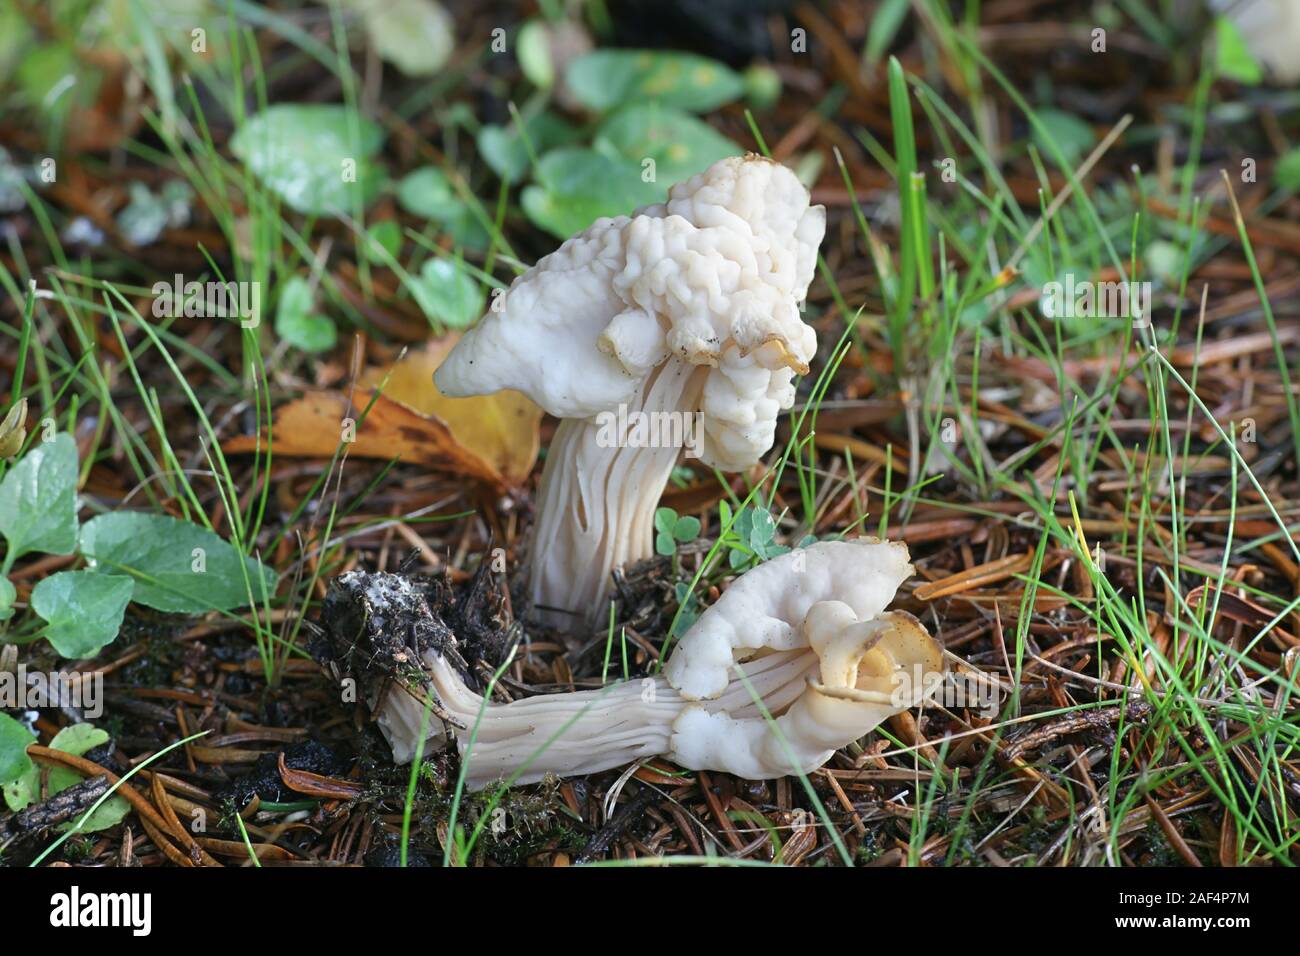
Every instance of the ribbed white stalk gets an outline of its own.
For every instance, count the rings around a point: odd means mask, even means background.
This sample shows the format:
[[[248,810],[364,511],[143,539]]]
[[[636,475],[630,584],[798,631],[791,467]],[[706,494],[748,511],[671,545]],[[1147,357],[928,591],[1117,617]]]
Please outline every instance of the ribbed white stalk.
[[[488,703],[468,689],[438,655],[431,653],[424,659],[435,693],[449,720],[430,718],[430,739],[454,737],[466,768],[466,785],[473,790],[518,772],[515,783],[533,783],[552,773],[568,776],[594,773],[658,755],[672,755],[673,725],[687,707],[699,707],[711,713],[721,711],[736,719],[762,717],[753,695],[757,694],[770,714],[779,717],[806,689],[808,676],[815,676],[819,658],[810,649],[771,653],[744,665],[745,681],[736,678],[716,700],[688,702],[661,677],[615,684],[603,689],[532,697],[506,704]],[[405,710],[404,724],[420,718],[421,703],[395,687],[385,709]]]
[[[532,536],[529,590],[540,621],[571,632],[601,619],[608,612],[605,603],[613,570],[653,555],[654,513],[681,451],[681,447],[604,447],[602,440],[610,433],[595,419],[563,419],[550,444],[538,494],[537,517]],[[666,412],[692,416],[698,409],[707,370],[675,359],[668,360],[648,376],[626,410],[627,418]]]

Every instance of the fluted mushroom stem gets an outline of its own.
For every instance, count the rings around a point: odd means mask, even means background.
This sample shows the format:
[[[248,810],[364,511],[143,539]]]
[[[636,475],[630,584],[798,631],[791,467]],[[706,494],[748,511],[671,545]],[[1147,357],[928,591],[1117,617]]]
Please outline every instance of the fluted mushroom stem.
[[[671,358],[647,377],[627,408],[591,418],[562,420],[549,447],[538,496],[537,518],[532,537],[529,588],[538,619],[551,626],[574,632],[599,620],[608,612],[605,603],[613,569],[648,558],[654,553],[654,513],[685,442],[704,439],[696,420],[706,369]]]
[[[516,774],[514,784],[536,783],[550,773],[566,776],[594,773],[672,752],[673,724],[691,704],[661,677],[630,681],[595,690],[539,696],[504,704],[484,702],[432,651],[424,660],[444,718],[431,717],[428,735],[435,740],[453,736],[466,768],[466,786],[473,790]],[[745,680],[734,679],[719,698],[694,703],[708,712],[724,712],[737,720],[762,716],[753,696],[757,694],[770,713],[781,713],[805,691],[809,677],[816,674],[817,655],[807,649],[770,654],[744,665]],[[410,698],[390,701],[418,720],[422,705]]]
[[[466,687],[459,674],[433,649],[423,657],[432,706],[426,719],[424,700],[394,684],[379,706],[379,722],[394,743],[394,755],[401,763],[412,759],[422,726],[430,749],[454,740],[463,764],[466,786],[475,791],[500,780],[527,785],[548,776],[589,775],[662,754],[689,769],[716,769],[759,780],[822,766],[835,750],[864,735],[886,718],[920,702],[928,691],[923,681],[900,687],[901,670],[911,642],[932,648],[931,639],[910,615],[892,613],[884,618],[848,625],[835,621],[814,646],[766,653],[729,669],[731,675],[718,696],[699,700],[684,696],[663,677],[645,678],[593,690],[537,696],[503,704],[488,702]],[[884,636],[894,650],[876,644]]]

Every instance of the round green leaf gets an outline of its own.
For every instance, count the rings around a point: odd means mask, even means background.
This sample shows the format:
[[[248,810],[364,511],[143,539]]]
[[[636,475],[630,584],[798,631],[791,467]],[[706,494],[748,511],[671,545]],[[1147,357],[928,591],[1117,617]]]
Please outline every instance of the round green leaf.
[[[16,88],[22,92],[30,105],[45,115],[66,117],[74,108],[92,106],[103,83],[103,71],[88,62],[80,55],[73,38],[63,39],[29,45],[17,63],[15,75],[5,80],[16,80]],[[50,97],[50,91],[70,76],[76,79],[63,96]]]
[[[0,786],[11,784],[33,769],[33,764],[26,752],[28,745],[36,738],[22,723],[0,712]]]
[[[774,517],[765,509],[751,507],[745,509],[738,518],[737,526],[742,538],[752,550],[761,555],[765,553],[764,549],[774,538],[776,527]]]
[[[385,220],[374,224],[367,229],[364,250],[366,256],[370,261],[385,264],[391,258],[395,259],[399,255],[402,245],[402,234],[401,227],[395,220]]]
[[[430,318],[450,328],[465,328],[473,324],[482,314],[485,306],[485,297],[477,281],[464,270],[462,263],[447,259],[429,259],[423,264],[419,276],[410,278],[410,288],[417,302]]]
[[[674,509],[667,507],[661,507],[656,510],[654,517],[654,527],[659,531],[671,534],[677,520],[677,515]]]
[[[675,543],[673,538],[670,533],[660,532],[656,536],[656,552],[663,556],[670,556],[675,553]]]
[[[457,246],[480,251],[487,249],[491,238],[488,231],[467,206],[458,215],[441,224],[443,230]]]
[[[13,613],[13,604],[16,599],[16,590],[14,586],[7,578],[0,576],[0,621],[5,621],[12,617]]]
[[[483,160],[502,178],[512,182],[522,179],[531,164],[529,146],[538,157],[551,149],[574,142],[580,134],[579,130],[551,112],[540,111],[523,122],[526,137],[521,135],[517,124],[499,125],[484,125],[477,136],[477,144]]]
[[[337,330],[333,321],[326,317],[312,312],[314,305],[314,293],[308,280],[299,276],[292,276],[282,285],[275,320],[275,333],[297,348],[313,353],[328,351],[336,344]]]
[[[765,110],[774,106],[781,96],[782,82],[779,73],[771,67],[763,64],[755,64],[747,69],[742,76],[748,101],[758,110]]]
[[[107,742],[111,738],[107,732],[88,723],[80,723],[61,729],[51,741],[50,748],[75,756],[81,756]]]
[[[381,58],[391,63],[407,76],[429,76],[437,72],[450,57],[454,44],[454,22],[444,8],[434,0],[353,0],[353,4],[362,11],[371,42]]]
[[[63,729],[51,741],[50,748],[75,756],[81,756],[109,741],[109,733],[83,722]],[[4,787],[4,798],[11,810],[20,811],[35,802],[40,792],[40,779],[38,770],[33,766],[22,776]],[[81,828],[81,832],[92,832],[109,828],[120,822],[130,810],[130,806],[124,798],[114,795],[100,805]],[[48,794],[53,797],[84,779],[73,770],[62,767],[52,767],[49,772],[47,782]],[[70,829],[76,824],[75,819],[62,825],[61,829]]]
[[[8,78],[12,76],[12,69],[25,58],[25,54],[30,54],[31,35],[33,28],[21,9],[16,5],[7,4],[0,7],[0,77]]]
[[[614,158],[591,149],[562,148],[543,155],[536,173],[538,185],[526,187],[520,199],[525,212],[536,225],[563,239],[582,231],[599,218],[630,214],[638,207],[659,201],[665,189],[657,183],[643,181],[641,168],[630,160]]]
[[[437,222],[458,246],[475,249],[484,249],[488,246],[490,238],[486,230],[467,205],[458,196],[445,174],[434,166],[426,166],[413,171],[400,181],[397,188],[398,202],[407,212]]]
[[[32,551],[54,554],[70,554],[77,542],[76,489],[78,475],[76,446],[71,436],[60,432],[51,441],[36,443],[15,467],[11,468],[0,483],[0,532],[8,542],[10,560]]]
[[[549,89],[554,85],[555,71],[546,24],[543,20],[533,19],[524,24],[519,30],[516,40],[517,56],[522,72],[538,89]]]
[[[334,323],[329,317],[317,314],[302,316],[281,331],[281,335],[291,344],[308,353],[318,353],[327,352],[335,346],[337,339],[337,329]]]
[[[1050,108],[1038,110],[1037,115],[1045,131],[1035,128],[1033,138],[1039,149],[1046,156],[1054,158],[1055,154],[1048,146],[1049,141],[1055,144],[1067,162],[1073,164],[1082,159],[1095,143],[1096,138],[1091,126],[1073,114]]]
[[[75,659],[90,657],[115,639],[119,632],[126,607],[132,596],[133,584],[129,578],[83,570],[59,572],[43,579],[34,587],[31,596],[31,607],[47,624],[42,634],[64,658]]]
[[[400,180],[397,187],[397,199],[402,208],[413,215],[441,222],[454,218],[465,206],[457,196],[450,182],[444,173],[434,166],[425,166],[412,171]]]
[[[684,543],[694,540],[701,531],[701,523],[699,519],[693,516],[681,516],[677,520],[673,530],[673,536],[679,541]]]
[[[665,198],[669,187],[704,170],[720,159],[741,154],[742,149],[706,123],[683,111],[653,103],[645,103],[625,107],[606,120],[599,129],[594,145],[597,150],[613,157],[630,161],[645,176],[647,158],[654,161],[655,183],[659,186],[654,202]]]
[[[351,214],[358,195],[364,208],[378,192],[381,175],[369,160],[379,151],[385,137],[380,126],[341,105],[276,104],[246,119],[230,141],[231,152],[292,208],[304,214]]]
[[[1166,284],[1172,286],[1176,285],[1182,272],[1183,252],[1177,245],[1163,240],[1155,240],[1148,245],[1145,251],[1144,258],[1147,267],[1153,275]]]
[[[661,51],[612,49],[592,51],[573,60],[566,71],[566,84],[577,100],[593,110],[602,112],[626,103],[650,100],[696,112],[712,110],[739,97],[744,91],[744,82],[738,74],[722,63],[693,54]]]
[[[197,613],[230,610],[248,605],[250,588],[252,599],[260,605],[264,596],[274,593],[277,575],[255,558],[247,557],[212,531],[170,516],[139,512],[119,511],[91,518],[82,528],[79,548],[92,567],[107,574],[128,575],[135,581],[132,600],[159,610],[178,613]]]
[[[1274,173],[1276,182],[1279,187],[1292,191],[1300,191],[1300,146],[1287,152],[1278,160]]]

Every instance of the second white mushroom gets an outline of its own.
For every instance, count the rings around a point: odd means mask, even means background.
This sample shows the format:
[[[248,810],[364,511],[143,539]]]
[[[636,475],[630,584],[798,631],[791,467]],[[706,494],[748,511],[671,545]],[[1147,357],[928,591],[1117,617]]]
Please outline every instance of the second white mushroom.
[[[660,677],[618,684],[605,689],[539,696],[505,704],[491,703],[469,690],[451,665],[436,651],[427,651],[422,662],[433,697],[427,737],[430,750],[454,741],[466,766],[466,785],[475,790],[502,778],[528,784],[549,775],[586,775],[662,754],[686,769],[724,771],[753,780],[815,770],[840,748],[865,735],[885,719],[919,704],[943,667],[943,653],[914,616],[885,609],[913,569],[903,543],[860,539],[817,543],[770,560],[738,578],[683,636]],[[375,704],[379,722],[399,762],[410,762],[417,746],[426,703],[407,689],[394,686]]]

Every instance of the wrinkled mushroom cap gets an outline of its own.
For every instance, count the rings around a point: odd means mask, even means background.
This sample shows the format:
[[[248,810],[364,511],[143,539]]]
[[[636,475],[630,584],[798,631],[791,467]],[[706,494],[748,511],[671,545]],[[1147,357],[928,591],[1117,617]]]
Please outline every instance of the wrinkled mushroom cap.
[[[434,376],[444,395],[463,396],[516,388],[557,418],[587,418],[631,400],[648,374],[673,356],[691,365],[711,367],[703,389],[704,436],[701,458],[706,464],[733,471],[756,462],[771,445],[778,413],[794,402],[793,376],[805,373],[816,349],[815,333],[802,322],[799,306],[812,279],[825,224],[824,207],[809,205],[809,194],[790,169],[752,154],[720,160],[704,172],[671,188],[667,202],[637,210],[633,216],[599,220],[514,280],[508,291],[463,338]]]
[[[917,705],[936,688],[943,668],[943,652],[912,614],[883,610],[912,569],[904,544],[859,538],[853,541],[819,543],[769,561],[739,577],[683,638],[666,667],[666,678],[685,699],[694,700],[673,723],[672,753],[675,760],[691,769],[722,769],[755,780],[819,767],[835,750],[863,736],[887,718]],[[745,671],[744,661],[772,652],[807,648],[818,657],[806,687],[772,723],[768,715],[738,717],[707,705],[726,690],[728,674]]]
[[[810,645],[804,623],[814,606],[835,600],[858,621],[869,621],[879,616],[893,599],[898,587],[914,572],[904,543],[867,538],[820,542],[764,562],[735,580],[715,603],[702,614],[673,651],[664,671],[668,681],[689,701],[715,698],[727,687],[735,663],[749,658],[761,649],[792,650]]]

